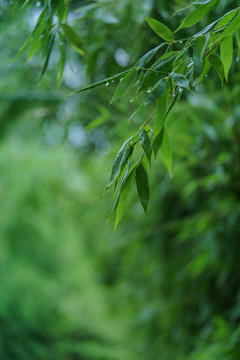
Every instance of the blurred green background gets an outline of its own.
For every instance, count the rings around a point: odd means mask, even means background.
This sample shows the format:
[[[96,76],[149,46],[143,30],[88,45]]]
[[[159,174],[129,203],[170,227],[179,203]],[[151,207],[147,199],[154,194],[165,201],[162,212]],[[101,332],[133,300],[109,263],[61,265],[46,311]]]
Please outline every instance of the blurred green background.
[[[126,69],[147,51],[158,44],[158,39],[144,21],[144,14],[162,20],[172,28],[178,27],[181,15],[170,19],[172,12],[190,3],[184,1],[123,0],[119,1],[71,1],[69,21],[81,35],[87,50],[87,56],[83,57],[69,47],[62,82],[58,85],[56,80],[57,48],[53,51],[46,74],[40,83],[42,60],[37,54],[28,62],[25,54],[10,66],[11,61],[36,22],[42,4],[38,1],[30,3],[23,9],[5,1],[0,1],[0,42],[1,52],[0,83],[0,305],[0,360],[102,360],[106,359],[179,360],[240,360],[240,354],[240,164],[240,103],[240,67],[236,50],[228,82],[222,87],[216,75],[212,71],[195,96],[185,96],[176,106],[168,120],[169,132],[174,155],[173,178],[169,177],[160,160],[151,169],[151,201],[149,215],[145,217],[134,191],[126,214],[115,234],[112,223],[105,224],[113,202],[112,195],[101,196],[108,181],[113,159],[122,142],[135,127],[144,122],[151,110],[147,109],[128,125],[128,119],[137,106],[126,98],[109,106],[115,83],[70,97],[69,93],[92,81],[96,81]],[[215,10],[198,25],[182,32],[187,36],[211,20],[238,5],[236,1],[221,0]]]

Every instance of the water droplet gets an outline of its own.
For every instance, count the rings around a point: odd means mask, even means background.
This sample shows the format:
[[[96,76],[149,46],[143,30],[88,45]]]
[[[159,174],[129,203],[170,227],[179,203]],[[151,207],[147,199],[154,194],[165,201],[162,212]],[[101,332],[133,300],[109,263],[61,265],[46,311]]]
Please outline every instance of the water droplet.
[[[147,93],[150,93],[151,91],[152,90],[147,90]]]
[[[107,86],[109,85],[109,82],[108,82],[104,85]]]
[[[170,174],[170,178],[173,178],[173,176],[174,175]]]
[[[120,78],[120,81],[124,80],[123,79],[123,78],[124,77]]]
[[[155,158],[154,162],[157,163],[158,162]]]
[[[113,83],[114,81],[115,80],[110,81]]]
[[[207,75],[206,73],[205,77],[209,76]]]
[[[39,1],[36,3],[36,7],[40,7],[41,6],[41,2]]]
[[[130,102],[132,103],[134,100],[135,99],[131,99]]]
[[[183,41],[179,41],[180,44],[184,42]]]

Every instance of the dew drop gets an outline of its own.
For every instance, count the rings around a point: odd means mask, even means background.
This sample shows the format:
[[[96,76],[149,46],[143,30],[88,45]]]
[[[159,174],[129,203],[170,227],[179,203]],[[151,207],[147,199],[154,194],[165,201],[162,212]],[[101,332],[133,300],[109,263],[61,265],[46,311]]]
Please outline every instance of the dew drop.
[[[132,103],[134,100],[135,99],[131,99],[130,102]]]
[[[154,162],[155,163],[159,162],[155,159]]]
[[[104,85],[107,86],[109,85],[109,82],[108,82]]]
[[[184,42],[183,41],[179,41],[180,44]]]
[[[36,3],[36,7],[40,7],[41,6],[41,2],[39,1]]]
[[[170,178],[173,178],[173,176],[174,175],[170,174]]]
[[[205,77],[209,76],[207,75],[206,73]]]
[[[147,93],[150,93],[151,91],[152,90],[147,90]]]
[[[120,81],[124,80],[123,79],[123,78],[124,77],[120,78]]]
[[[115,80],[110,81],[113,83],[114,81]]]

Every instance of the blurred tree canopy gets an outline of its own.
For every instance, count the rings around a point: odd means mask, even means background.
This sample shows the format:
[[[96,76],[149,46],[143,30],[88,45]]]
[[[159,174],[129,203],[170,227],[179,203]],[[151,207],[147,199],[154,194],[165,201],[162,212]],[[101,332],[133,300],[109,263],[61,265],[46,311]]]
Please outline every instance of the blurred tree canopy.
[[[0,169],[1,216],[0,221],[1,245],[0,270],[0,358],[5,359],[135,359],[240,360],[240,268],[239,263],[240,213],[239,154],[240,132],[239,40],[240,16],[238,1],[208,0],[194,2],[141,0],[61,1],[0,2],[0,42],[2,50],[0,132],[1,136]],[[108,180],[111,167],[113,172],[107,190],[115,187],[114,198],[116,215],[115,228],[125,211],[127,213],[114,234],[111,225],[103,225],[113,204],[109,194],[99,200]],[[154,160],[158,150],[162,156]],[[149,214],[144,216],[142,207]]]

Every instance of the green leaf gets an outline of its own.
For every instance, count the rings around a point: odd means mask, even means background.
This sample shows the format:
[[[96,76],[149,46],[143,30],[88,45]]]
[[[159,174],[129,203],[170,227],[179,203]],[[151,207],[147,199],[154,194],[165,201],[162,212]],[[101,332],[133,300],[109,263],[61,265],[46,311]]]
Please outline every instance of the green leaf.
[[[209,56],[205,58],[204,61],[203,69],[201,74],[198,80],[198,84],[200,84],[208,73],[211,68],[211,64],[208,59],[209,57]]]
[[[152,147],[154,154],[156,160],[157,156],[157,155],[162,143],[164,131],[164,128],[162,128],[162,129],[154,138],[152,143]]]
[[[135,137],[133,135],[132,137],[125,141],[118,153],[114,161],[112,168],[112,170],[109,183],[107,186],[105,191],[103,195],[112,187],[117,180],[121,174],[128,160],[133,152],[133,148],[130,144],[131,139]]]
[[[136,67],[143,67],[151,61],[154,56],[155,56],[159,49],[160,49],[167,44],[163,43],[152,49],[144,55],[140,59],[136,64]]]
[[[67,0],[60,0],[59,3],[57,10],[58,15],[60,22],[65,22],[67,18],[68,12],[68,7],[69,9],[68,2]]]
[[[164,125],[163,138],[161,144],[160,150],[160,154],[163,162],[167,169],[170,175],[171,175],[172,156],[172,151],[171,146],[168,135],[167,129]]]
[[[114,232],[117,228],[118,224],[125,212],[128,198],[133,186],[135,181],[136,170],[135,166],[132,171],[131,170],[128,176],[127,174],[127,176],[122,187],[120,191],[120,194],[117,206],[117,211],[114,229]]]
[[[105,85],[114,80],[116,80],[123,77],[123,75],[129,72],[131,70],[127,70],[112,76],[103,80],[97,82],[86,86],[70,94],[69,96],[71,96],[78,93],[94,88],[105,84]]]
[[[230,23],[221,34],[217,39],[217,40],[219,43],[222,39],[231,35],[240,29],[240,12],[237,13],[237,14]]]
[[[233,54],[233,39],[231,34],[230,36],[226,37],[221,41],[220,46],[220,50],[221,58],[223,65],[224,69],[224,73],[226,81],[228,81],[228,76],[229,70],[231,66]]]
[[[188,78],[184,75],[180,74],[177,74],[172,72],[170,75],[170,77],[174,84],[175,84],[179,87],[184,89],[191,93],[190,87],[190,83]]]
[[[199,6],[188,15],[185,18],[175,32],[179,31],[181,29],[190,27],[196,24],[197,23],[213,9],[219,1],[220,0],[212,0],[208,2]]]
[[[59,44],[59,53],[60,55],[57,70],[57,80],[59,84],[62,78],[63,73],[66,60],[66,45],[62,40]]]
[[[64,32],[67,38],[70,42],[75,48],[79,53],[80,55],[84,55],[83,44],[82,40],[79,37],[73,29],[67,24],[65,23],[61,25]]]
[[[165,81],[161,79],[155,85],[149,94],[147,99],[146,104],[148,104],[155,100],[156,99],[164,93],[166,89],[166,83]]]
[[[153,135],[154,137],[162,130],[164,123],[166,115],[168,99],[169,96],[170,86],[168,81],[166,88],[164,92],[157,100],[157,109],[156,118],[153,130]]]
[[[137,68],[133,67],[123,78],[119,83],[116,89],[113,97],[111,101],[111,103],[115,100],[116,100],[122,97],[126,92],[131,85],[135,82],[137,75]]]
[[[47,68],[49,61],[49,60],[52,50],[55,38],[55,34],[51,34],[48,40],[47,47],[47,52],[44,63],[41,74],[40,79],[42,78]]]
[[[224,79],[224,69],[223,64],[221,60],[218,56],[214,54],[210,54],[208,58],[211,65],[217,73],[222,83],[223,83]]]
[[[145,129],[142,129],[139,134],[139,138],[144,151],[146,155],[149,162],[150,167],[151,165],[151,141]]]
[[[143,163],[140,163],[137,168],[136,171],[136,182],[138,194],[139,199],[145,212],[146,214],[147,212],[150,196],[149,183],[147,172],[142,164]]]
[[[166,41],[168,41],[170,42],[174,40],[174,36],[172,32],[167,26],[156,20],[150,17],[146,16],[145,17],[145,18],[149,25],[156,34]]]
[[[117,209],[120,197],[120,192],[119,192],[115,202],[112,210],[111,213],[108,218],[106,222],[107,223],[110,221],[114,214]]]
[[[201,36],[196,39],[193,49],[193,59],[194,65],[195,75],[198,76],[201,74],[202,62],[202,54],[205,43],[205,38],[202,36]]]
[[[237,15],[238,11],[239,10],[236,9],[232,10],[224,15],[216,21],[217,23],[216,27],[215,25],[215,30],[222,28],[224,26],[225,26],[231,22],[233,18]]]

